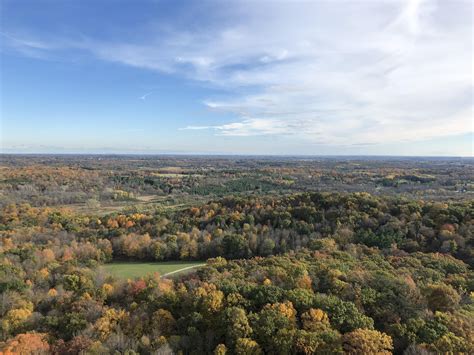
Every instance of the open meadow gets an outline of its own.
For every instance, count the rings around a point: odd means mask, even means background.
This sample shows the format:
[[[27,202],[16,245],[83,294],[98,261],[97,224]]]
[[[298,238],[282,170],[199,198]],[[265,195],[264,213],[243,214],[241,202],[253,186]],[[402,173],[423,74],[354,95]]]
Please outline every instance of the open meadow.
[[[159,273],[160,276],[177,275],[194,269],[200,266],[204,266],[205,262],[168,261],[170,262],[116,262],[105,264],[103,267],[105,271],[121,279],[132,279],[149,275],[155,273]]]

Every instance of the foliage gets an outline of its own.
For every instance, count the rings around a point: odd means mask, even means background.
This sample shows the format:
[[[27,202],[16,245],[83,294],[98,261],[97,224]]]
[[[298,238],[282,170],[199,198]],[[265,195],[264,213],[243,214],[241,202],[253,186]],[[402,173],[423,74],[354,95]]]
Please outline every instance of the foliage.
[[[404,353],[474,353],[474,345],[473,201],[434,201],[375,195],[366,193],[308,192],[276,195],[270,191],[308,190],[312,183],[308,173],[317,181],[336,181],[353,186],[370,175],[373,183],[382,179],[395,189],[414,185],[410,197],[429,186],[439,189],[440,172],[431,174],[431,170],[404,172],[402,168],[377,168],[378,175],[369,167],[349,173],[333,166],[335,173],[319,172],[308,164],[266,163],[262,166],[245,163],[246,171],[236,163],[193,171],[189,162],[177,162],[179,169],[161,166],[155,172],[155,163],[145,160],[140,162],[146,169],[135,169],[139,164],[112,160],[103,162],[104,167],[78,166],[15,166],[1,183],[8,201],[0,206],[0,291],[1,345],[4,352],[18,353],[178,353],[253,354],[272,353],[331,354]],[[131,200],[143,193],[172,194],[176,193],[212,195],[226,194],[224,198],[176,209],[152,208],[141,210],[137,208],[104,214],[93,212],[111,200]],[[143,266],[155,261],[171,261],[173,268],[203,263],[207,265],[172,279],[148,272]],[[141,262],[140,274],[119,278],[108,271],[117,266],[121,273],[131,262]],[[89,201],[89,213],[83,214],[53,205],[64,202]],[[459,182],[468,179],[457,170]],[[250,194],[228,195],[229,191]],[[389,169],[393,177],[385,177]]]

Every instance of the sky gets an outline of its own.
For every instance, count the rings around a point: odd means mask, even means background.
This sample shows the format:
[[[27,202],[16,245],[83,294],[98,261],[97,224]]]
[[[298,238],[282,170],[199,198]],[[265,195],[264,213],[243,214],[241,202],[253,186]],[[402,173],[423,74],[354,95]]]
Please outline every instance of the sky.
[[[0,0],[1,100],[1,151],[5,153],[158,153],[209,154],[473,156],[473,1],[465,0],[240,1],[44,0]]]

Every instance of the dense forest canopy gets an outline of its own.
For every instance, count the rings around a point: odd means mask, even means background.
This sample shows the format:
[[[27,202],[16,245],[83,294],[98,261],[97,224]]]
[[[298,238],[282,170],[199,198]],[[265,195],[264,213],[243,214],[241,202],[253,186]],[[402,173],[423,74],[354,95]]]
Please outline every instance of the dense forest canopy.
[[[351,158],[253,157],[119,156],[6,156],[2,160],[0,186],[2,193],[0,204],[25,202],[34,206],[77,205],[93,200],[88,207],[93,207],[98,203],[108,207],[130,202],[143,202],[144,196],[152,196],[161,203],[180,204],[184,201],[193,203],[234,194],[251,194],[288,193],[306,191],[368,192],[373,194],[403,196],[415,199],[444,200],[461,200],[472,199],[474,191],[472,175],[474,160],[467,158],[371,158],[355,157]]]
[[[268,160],[263,163],[242,159],[215,158],[204,165],[200,159],[96,159],[55,157],[9,158],[2,169],[0,224],[0,345],[5,353],[55,353],[60,354],[101,353],[271,354],[474,353],[474,202],[472,198],[472,172],[459,161],[321,161]],[[207,265],[177,277],[161,277],[157,274],[129,280],[118,279],[106,272],[102,265],[114,261],[201,260]],[[384,179],[399,181],[403,175],[403,184],[388,183]]]

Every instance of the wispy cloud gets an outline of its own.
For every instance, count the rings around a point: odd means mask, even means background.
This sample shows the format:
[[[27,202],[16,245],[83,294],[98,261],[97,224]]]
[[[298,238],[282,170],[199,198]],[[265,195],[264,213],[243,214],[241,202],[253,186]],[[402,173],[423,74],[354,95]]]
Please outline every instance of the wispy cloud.
[[[10,41],[10,42],[14,47],[16,43],[17,48],[28,47],[34,49],[38,49],[43,50],[52,49],[47,44],[40,42],[27,40],[16,38],[7,33],[0,32],[0,36]]]
[[[0,35],[2,47],[7,46],[24,55],[29,57],[41,59],[46,59],[48,52],[54,49],[47,44],[37,40],[32,40],[20,38],[15,37],[8,33],[0,32]]]
[[[151,95],[153,92],[149,92],[139,97],[139,99],[143,100],[145,101],[147,97]]]
[[[182,129],[193,130],[213,129],[220,135],[229,136],[243,136],[266,135],[292,135],[294,128],[304,126],[303,122],[292,123],[278,120],[266,119],[248,119],[240,122],[230,123],[222,125],[210,126],[188,126]]]
[[[225,94],[209,98],[203,104],[210,110],[234,115],[234,121],[213,125],[193,125],[183,128],[190,130],[213,130],[215,134],[229,136],[283,135],[325,144],[369,144],[399,142],[466,133],[472,131],[472,22],[470,1],[456,1],[411,0],[407,1],[307,2],[254,2],[216,3],[208,25],[195,29],[177,30],[170,26],[160,30],[152,29],[143,34],[144,41],[82,39],[78,40],[45,40],[21,40],[11,37],[11,45],[23,52],[45,53],[67,47],[89,52],[100,59],[149,70],[178,75],[222,89]],[[141,96],[144,101],[150,93]]]

